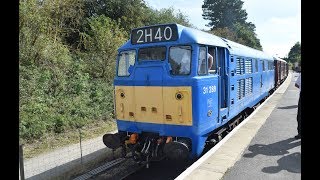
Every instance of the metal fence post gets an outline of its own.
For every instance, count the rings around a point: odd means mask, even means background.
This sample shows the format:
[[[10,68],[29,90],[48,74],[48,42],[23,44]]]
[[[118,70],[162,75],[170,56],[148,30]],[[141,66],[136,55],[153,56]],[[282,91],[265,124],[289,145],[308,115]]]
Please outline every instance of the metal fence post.
[[[23,155],[23,144],[19,145],[19,161],[20,169],[19,167],[20,171],[20,174],[21,180],[25,180],[24,170]]]
[[[80,141],[80,145],[81,159],[81,165],[82,163],[82,150],[81,137],[81,129],[77,129],[79,130]]]

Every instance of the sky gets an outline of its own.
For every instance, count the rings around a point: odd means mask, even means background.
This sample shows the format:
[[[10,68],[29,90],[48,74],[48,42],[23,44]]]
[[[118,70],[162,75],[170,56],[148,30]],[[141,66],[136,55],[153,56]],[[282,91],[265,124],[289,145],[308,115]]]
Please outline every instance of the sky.
[[[252,22],[256,27],[256,32],[264,51],[271,55],[277,56],[282,58],[287,56],[292,46],[299,41],[301,44],[301,0],[241,0],[244,2],[243,7],[247,13],[247,22]],[[198,28],[207,30],[211,29],[205,26],[209,21],[202,19],[202,8],[203,0],[145,0],[146,3],[153,8],[157,9],[173,7],[174,9],[179,10],[187,16],[191,23]]]

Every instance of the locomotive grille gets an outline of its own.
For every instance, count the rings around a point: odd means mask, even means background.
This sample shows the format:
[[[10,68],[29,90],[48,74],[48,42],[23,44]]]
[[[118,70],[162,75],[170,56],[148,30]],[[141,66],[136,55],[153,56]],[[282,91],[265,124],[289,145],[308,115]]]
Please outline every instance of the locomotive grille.
[[[252,73],[252,60],[250,59],[246,59],[245,64],[245,69],[246,73]]]
[[[253,92],[253,90],[252,85],[253,87],[252,77],[248,78],[246,78],[245,85],[245,94],[248,94]]]
[[[238,99],[242,99],[245,95],[245,79],[239,79],[241,80],[237,80],[238,87],[237,90],[237,97]]]
[[[244,74],[245,71],[244,60],[243,58],[237,58],[236,61],[236,73],[237,75],[241,75]]]
[[[240,75],[240,59],[238,58],[236,58],[236,74],[239,75]]]
[[[240,96],[240,80],[237,80],[237,99],[238,99],[242,98]]]

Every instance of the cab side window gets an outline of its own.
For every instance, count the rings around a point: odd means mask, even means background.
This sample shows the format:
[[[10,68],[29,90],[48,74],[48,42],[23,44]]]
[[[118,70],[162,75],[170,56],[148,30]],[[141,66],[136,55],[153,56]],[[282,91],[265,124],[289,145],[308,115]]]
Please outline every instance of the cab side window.
[[[216,51],[215,47],[208,47],[208,54],[210,54],[213,58],[213,60],[212,65],[208,62],[208,65],[210,75],[211,74],[215,74],[217,69],[216,55]],[[210,65],[212,66],[210,67],[209,67]],[[209,58],[208,59],[209,61]]]
[[[198,75],[203,75],[207,74],[208,70],[207,66],[206,53],[206,47],[200,47],[199,50],[198,65]]]

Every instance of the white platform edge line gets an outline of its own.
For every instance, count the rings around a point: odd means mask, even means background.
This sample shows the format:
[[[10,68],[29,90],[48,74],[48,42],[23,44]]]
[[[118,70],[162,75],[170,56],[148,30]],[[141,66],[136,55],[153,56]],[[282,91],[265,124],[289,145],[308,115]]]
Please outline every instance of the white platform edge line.
[[[189,167],[174,180],[182,180],[185,178],[193,171],[198,167],[213,154],[231,137],[234,133],[236,133],[239,128],[240,128],[250,120],[259,110],[261,108],[265,105],[265,103],[269,101],[280,89],[290,78],[290,81],[292,77],[288,78],[288,76],[286,79],[278,89],[270,96],[253,112],[241,123],[237,126],[227,135],[216,145],[212,148],[204,155]],[[290,77],[292,73],[288,73],[290,74]]]

